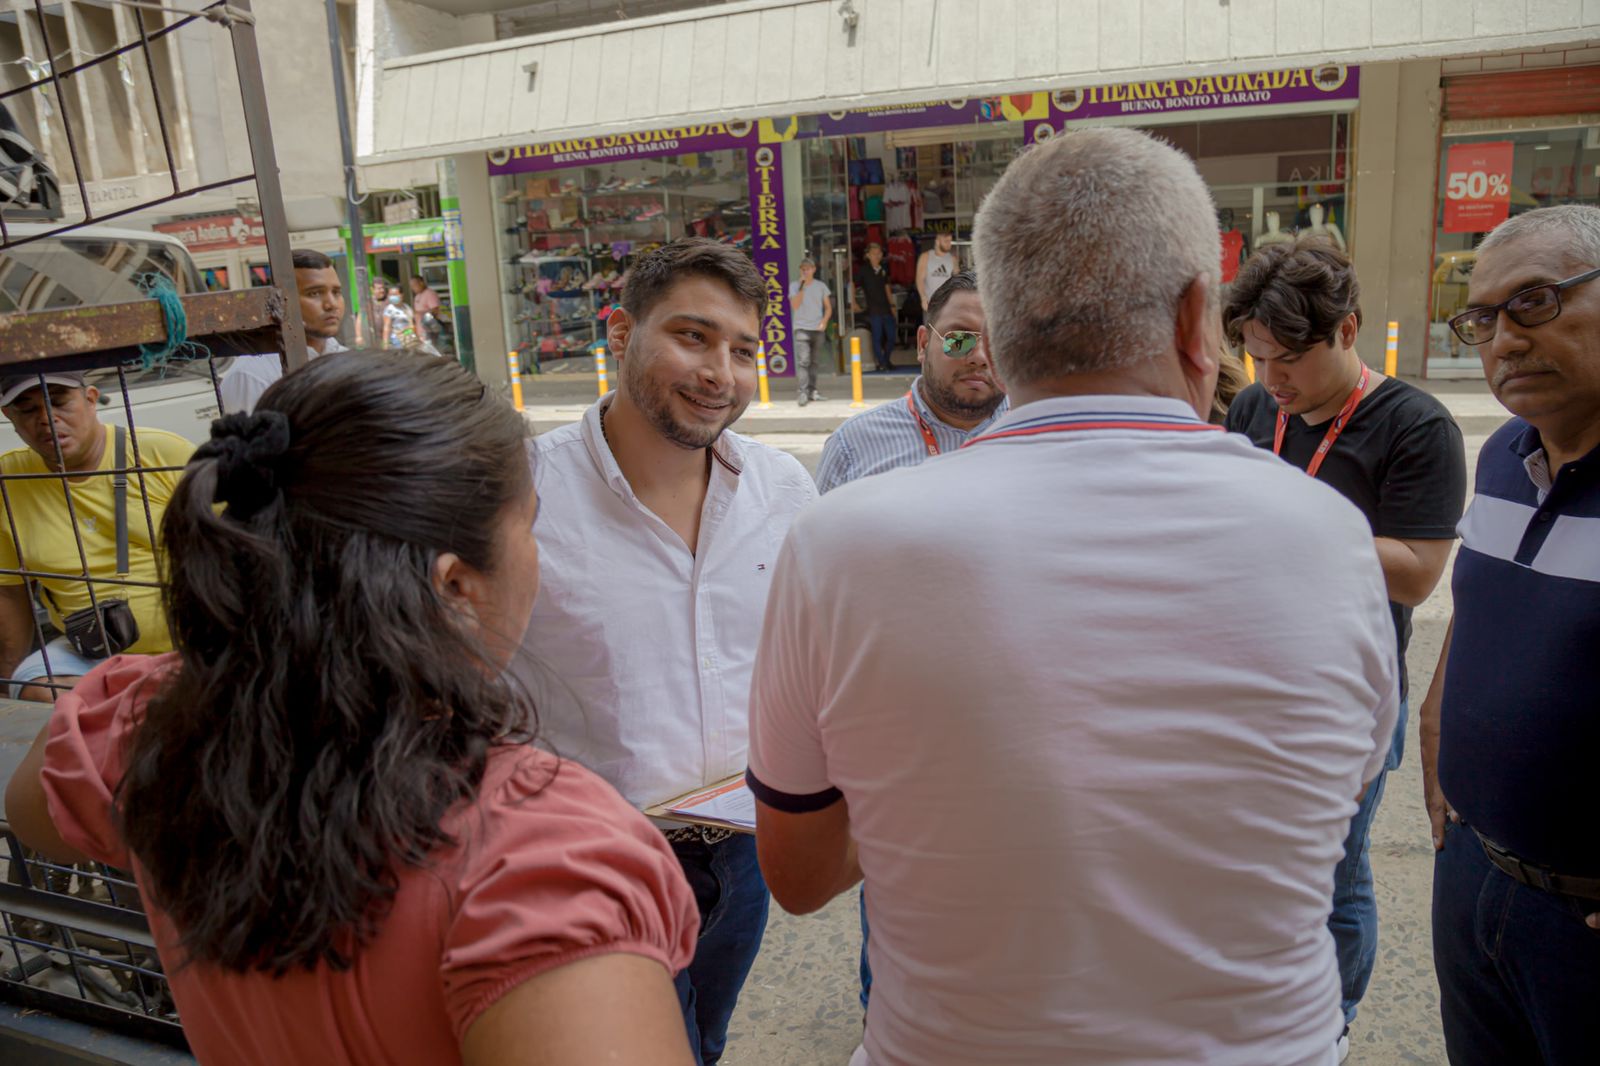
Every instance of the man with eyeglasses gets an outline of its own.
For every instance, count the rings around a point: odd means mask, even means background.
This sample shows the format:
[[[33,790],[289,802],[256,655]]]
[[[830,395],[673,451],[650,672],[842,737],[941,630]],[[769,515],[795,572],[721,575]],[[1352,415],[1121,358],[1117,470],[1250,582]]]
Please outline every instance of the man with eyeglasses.
[[[1242,392],[1230,407],[1225,425],[1337,490],[1366,516],[1384,574],[1398,646],[1401,708],[1383,773],[1369,784],[1348,830],[1343,858],[1336,871],[1329,927],[1337,948],[1345,1029],[1338,1042],[1341,1060],[1348,1050],[1349,1029],[1369,983],[1378,951],[1378,914],[1368,847],[1372,822],[1383,796],[1386,774],[1400,764],[1405,736],[1408,683],[1405,661],[1413,610],[1432,593],[1444,571],[1467,490],[1462,435],[1444,405],[1420,389],[1367,367],[1355,349],[1361,318],[1359,282],[1349,257],[1324,237],[1309,236],[1264,248],[1243,265],[1232,286],[1222,317],[1232,343],[1243,344],[1258,366],[1259,381]],[[1266,567],[1281,565],[1292,579],[1292,546],[1257,545]]]
[[[1592,761],[1600,742],[1600,283],[1600,207],[1570,205],[1529,211],[1502,224],[1482,242],[1470,281],[1468,309],[1449,323],[1459,340],[1476,348],[1494,396],[1515,416],[1488,439],[1479,455],[1474,498],[1461,525],[1462,544],[1452,575],[1454,615],[1435,677],[1421,708],[1424,788],[1434,839],[1433,942],[1447,1052],[1453,1065],[1593,1062],[1600,1037],[1600,837],[1593,826],[1600,793]]]
[[[931,297],[925,323],[919,327],[917,353],[922,372],[904,397],[849,418],[827,439],[815,478],[822,493],[862,477],[919,463],[930,457],[953,450],[1007,412],[1006,396],[994,375],[984,337],[985,319],[974,272],[963,271],[947,279]]]

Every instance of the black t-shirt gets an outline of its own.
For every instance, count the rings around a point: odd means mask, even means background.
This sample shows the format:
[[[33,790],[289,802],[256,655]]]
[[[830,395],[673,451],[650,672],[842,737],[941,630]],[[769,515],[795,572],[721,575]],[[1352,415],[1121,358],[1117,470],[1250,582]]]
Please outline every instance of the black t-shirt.
[[[1398,379],[1388,378],[1367,394],[1323,461],[1317,476],[1354,503],[1366,517],[1375,537],[1416,540],[1453,538],[1463,513],[1467,479],[1462,434],[1446,408],[1430,394]],[[1253,384],[1237,395],[1226,416],[1226,429],[1247,435],[1258,447],[1272,450],[1278,406],[1260,384]],[[1305,470],[1325,436],[1329,423],[1310,426],[1297,414],[1289,418],[1280,458]],[[1405,654],[1411,632],[1411,608],[1390,602],[1400,653],[1401,694],[1409,693]]]
[[[889,275],[886,265],[881,265],[875,269],[869,263],[864,265],[861,277],[861,282],[865,299],[865,313],[869,315],[894,315],[894,310],[889,291]]]

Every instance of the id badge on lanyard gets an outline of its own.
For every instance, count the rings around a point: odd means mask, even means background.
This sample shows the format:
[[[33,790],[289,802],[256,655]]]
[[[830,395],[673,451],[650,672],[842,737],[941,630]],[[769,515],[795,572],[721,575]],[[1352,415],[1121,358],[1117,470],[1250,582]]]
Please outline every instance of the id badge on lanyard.
[[[1354,413],[1362,398],[1371,376],[1371,368],[1364,365],[1357,385],[1328,428],[1307,468],[1308,475],[1316,477],[1322,463]],[[1280,409],[1277,416],[1273,445],[1273,455],[1280,455],[1290,415]]]

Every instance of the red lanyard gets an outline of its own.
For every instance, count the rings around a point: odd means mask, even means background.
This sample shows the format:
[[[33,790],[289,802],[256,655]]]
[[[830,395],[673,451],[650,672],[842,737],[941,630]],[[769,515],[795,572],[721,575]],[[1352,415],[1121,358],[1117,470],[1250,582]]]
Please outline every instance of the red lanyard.
[[[908,409],[918,425],[930,458],[940,454],[940,448],[930,428],[920,414],[915,405],[911,391],[908,391],[905,398]]]
[[[1316,476],[1325,458],[1351,418],[1363,396],[1371,375],[1371,368],[1364,365],[1358,383],[1327,430],[1322,441],[1307,467],[1307,472],[1312,478]],[[1280,455],[1289,418],[1287,413],[1280,410],[1277,417],[1273,446],[1274,455]]]

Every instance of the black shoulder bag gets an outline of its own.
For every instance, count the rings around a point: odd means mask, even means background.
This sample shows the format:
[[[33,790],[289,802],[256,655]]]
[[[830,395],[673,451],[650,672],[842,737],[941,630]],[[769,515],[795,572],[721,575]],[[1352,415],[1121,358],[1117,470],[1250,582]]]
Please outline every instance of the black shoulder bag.
[[[93,605],[63,617],[64,635],[77,654],[87,659],[104,659],[121,653],[139,641],[139,627],[127,599],[97,599]],[[118,577],[127,577],[130,571],[127,503],[128,487],[126,453],[126,430],[120,426],[114,426],[116,472],[113,476]]]

